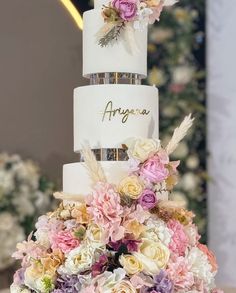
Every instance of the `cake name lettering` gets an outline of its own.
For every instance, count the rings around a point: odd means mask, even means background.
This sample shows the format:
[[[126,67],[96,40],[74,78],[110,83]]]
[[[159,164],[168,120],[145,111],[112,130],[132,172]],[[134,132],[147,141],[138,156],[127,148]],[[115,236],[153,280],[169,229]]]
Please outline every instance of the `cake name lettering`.
[[[150,111],[146,109],[122,109],[121,107],[119,108],[113,108],[113,102],[111,101],[109,101],[106,105],[104,112],[102,112],[103,116],[102,121],[106,121],[105,120],[107,117],[109,121],[111,121],[113,117],[118,116],[118,115],[122,117],[122,123],[126,123],[130,115],[149,115],[150,113]]]

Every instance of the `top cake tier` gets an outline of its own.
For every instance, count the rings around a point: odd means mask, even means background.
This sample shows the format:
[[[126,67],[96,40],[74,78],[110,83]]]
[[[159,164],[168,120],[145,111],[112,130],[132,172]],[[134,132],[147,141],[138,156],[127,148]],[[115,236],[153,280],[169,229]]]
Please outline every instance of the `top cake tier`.
[[[83,43],[83,75],[88,78],[92,74],[113,72],[126,73],[132,73],[137,74],[144,78],[146,77],[147,73],[147,26],[141,30],[132,30],[131,34],[127,33],[127,29],[121,31],[121,37],[112,44],[102,48],[98,43],[98,33],[103,27],[105,23],[102,14],[102,7],[110,2],[109,1],[103,0],[97,0],[95,3],[95,8],[84,13],[83,20],[84,18]],[[131,43],[132,49],[130,46]]]

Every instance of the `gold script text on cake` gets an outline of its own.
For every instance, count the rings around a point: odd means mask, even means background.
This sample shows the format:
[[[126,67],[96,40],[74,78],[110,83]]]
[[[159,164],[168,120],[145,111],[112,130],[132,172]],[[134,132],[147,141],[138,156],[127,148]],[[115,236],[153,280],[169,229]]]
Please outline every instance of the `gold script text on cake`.
[[[113,108],[113,103],[114,102],[110,101],[106,104],[105,109],[102,113],[103,117],[102,116],[102,121],[105,121],[107,117],[110,122],[114,116],[121,116],[122,118],[122,123],[126,123],[130,115],[149,115],[150,113],[150,111],[146,109],[122,109],[121,107],[117,108]]]

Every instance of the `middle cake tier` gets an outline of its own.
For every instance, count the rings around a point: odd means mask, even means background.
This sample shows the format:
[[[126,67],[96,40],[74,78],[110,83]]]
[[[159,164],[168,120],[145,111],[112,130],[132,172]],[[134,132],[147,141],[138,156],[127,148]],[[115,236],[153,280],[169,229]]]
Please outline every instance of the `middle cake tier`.
[[[106,84],[102,85],[94,85],[79,87],[74,90],[74,151],[79,152],[84,144],[88,144],[92,149],[107,148],[120,148],[122,144],[130,137],[154,138],[158,138],[159,134],[159,127],[158,118],[159,114],[158,105],[158,91],[156,87],[152,86],[122,84]]]

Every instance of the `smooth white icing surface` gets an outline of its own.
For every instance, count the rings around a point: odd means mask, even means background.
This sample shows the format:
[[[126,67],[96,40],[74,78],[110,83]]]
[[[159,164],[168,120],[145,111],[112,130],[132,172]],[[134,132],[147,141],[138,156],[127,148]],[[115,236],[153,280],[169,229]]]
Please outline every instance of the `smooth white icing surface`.
[[[104,5],[108,5],[109,1],[110,0],[94,0],[94,8],[96,9],[100,8]]]
[[[131,137],[158,138],[159,133],[158,112],[158,92],[157,88],[153,86],[137,85],[123,85],[112,84],[108,85],[95,85],[80,87],[74,90],[74,152],[80,151],[83,145],[88,144],[92,149],[103,148],[120,148],[122,144],[127,139]],[[130,114],[126,116],[123,114],[119,114],[119,108],[124,111],[133,109],[135,114]],[[111,112],[113,108],[114,112]]]
[[[147,74],[147,28],[141,30],[135,30],[134,40],[130,43],[133,43],[136,39],[137,47],[135,52],[131,53],[129,49],[127,41],[122,37],[112,45],[105,47],[101,47],[98,43],[96,36],[98,32],[104,25],[104,21],[101,14],[101,9],[94,9],[84,13],[83,46],[83,75],[88,76],[94,73],[114,72],[133,73],[139,74],[145,77]],[[99,1],[100,3],[105,1]]]
[[[63,192],[70,194],[86,195],[90,194],[92,190],[91,185],[91,181],[87,170],[84,163],[74,163],[70,164],[63,165]],[[122,179],[128,175],[128,166],[127,162],[121,162],[107,161],[105,162],[100,162],[107,178],[107,182],[114,184],[119,184]]]

